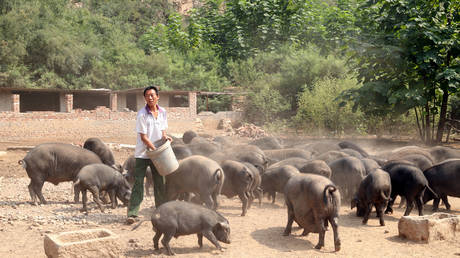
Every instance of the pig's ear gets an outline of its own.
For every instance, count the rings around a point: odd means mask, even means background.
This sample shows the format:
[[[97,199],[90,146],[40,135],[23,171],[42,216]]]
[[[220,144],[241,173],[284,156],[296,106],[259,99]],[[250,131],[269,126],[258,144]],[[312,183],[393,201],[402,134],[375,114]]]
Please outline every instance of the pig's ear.
[[[229,227],[228,223],[224,222],[219,222],[218,225],[223,228],[225,229],[229,229]]]

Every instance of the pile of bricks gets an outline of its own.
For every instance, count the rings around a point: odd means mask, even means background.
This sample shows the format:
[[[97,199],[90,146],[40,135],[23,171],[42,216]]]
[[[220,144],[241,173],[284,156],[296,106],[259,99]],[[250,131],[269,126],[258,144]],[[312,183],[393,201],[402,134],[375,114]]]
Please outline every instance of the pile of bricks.
[[[253,124],[245,123],[244,124],[235,130],[235,134],[241,137],[247,137],[255,139],[267,136],[266,132],[261,128]]]

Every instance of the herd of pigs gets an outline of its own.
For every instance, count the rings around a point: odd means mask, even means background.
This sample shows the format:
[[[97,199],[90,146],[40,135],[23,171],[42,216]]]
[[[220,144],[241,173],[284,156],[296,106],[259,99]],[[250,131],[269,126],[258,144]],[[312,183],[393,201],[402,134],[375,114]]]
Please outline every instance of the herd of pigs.
[[[415,202],[419,215],[423,215],[423,205],[433,199],[433,210],[438,210],[441,198],[448,211],[450,207],[447,196],[460,197],[460,151],[451,148],[439,146],[428,148],[408,146],[371,155],[358,144],[348,141],[335,142],[327,141],[284,146],[274,137],[265,137],[243,144],[233,142],[229,137],[203,137],[192,131],[186,131],[181,138],[173,138],[172,148],[179,162],[179,168],[173,173],[166,176],[166,194],[169,201],[154,210],[151,220],[155,233],[153,240],[155,249],[159,250],[158,241],[163,234],[162,243],[168,255],[174,254],[169,245],[170,238],[196,233],[201,248],[203,235],[218,248],[222,249],[218,241],[229,243],[230,228],[228,220],[219,213],[218,194],[230,198],[238,195],[242,203],[242,217],[257,198],[260,206],[264,193],[275,202],[276,193],[283,193],[289,218],[283,235],[289,235],[294,221],[303,229],[302,235],[319,232],[319,241],[315,248],[319,249],[324,246],[325,233],[330,223],[333,231],[335,251],[339,251],[341,246],[338,230],[339,209],[342,203],[356,209],[356,215],[362,217],[365,225],[374,206],[382,227],[384,223],[383,213],[392,213],[392,207],[396,197],[400,196],[406,203],[405,215],[409,215]],[[79,203],[79,196],[82,192],[83,211],[87,212],[87,191],[91,191],[95,203],[104,212],[104,204],[111,203],[111,208],[117,208],[117,198],[126,205],[129,201],[133,181],[135,158],[131,155],[122,165],[116,164],[113,154],[107,145],[97,138],[88,138],[82,147],[63,143],[43,143],[31,149],[19,163],[24,167],[31,181],[28,187],[32,202],[46,204],[42,190],[45,181],[55,184],[66,181],[73,181],[74,201]],[[148,168],[145,186],[147,195],[152,184],[151,173]],[[133,229],[137,227],[144,221],[140,221]]]

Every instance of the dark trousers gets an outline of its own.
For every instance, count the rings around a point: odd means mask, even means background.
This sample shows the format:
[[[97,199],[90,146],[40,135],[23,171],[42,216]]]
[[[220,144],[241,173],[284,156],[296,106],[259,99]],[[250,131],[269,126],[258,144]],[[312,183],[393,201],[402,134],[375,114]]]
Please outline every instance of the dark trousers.
[[[135,165],[135,170],[134,174],[135,180],[132,191],[128,207],[128,216],[137,216],[139,211],[140,205],[143,199],[144,193],[144,180],[147,167],[151,167],[150,168],[152,172],[152,176],[154,187],[155,208],[159,206],[166,201],[165,181],[165,177],[160,175],[154,165],[150,159],[146,159],[136,158]]]

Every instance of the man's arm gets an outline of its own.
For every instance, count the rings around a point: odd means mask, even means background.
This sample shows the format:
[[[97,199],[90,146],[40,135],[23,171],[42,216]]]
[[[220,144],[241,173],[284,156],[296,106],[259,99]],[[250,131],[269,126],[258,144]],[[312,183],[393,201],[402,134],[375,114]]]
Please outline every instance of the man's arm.
[[[140,135],[140,137],[142,141],[147,147],[147,149],[155,150],[156,149],[152,142],[149,140],[146,134],[139,133]]]

